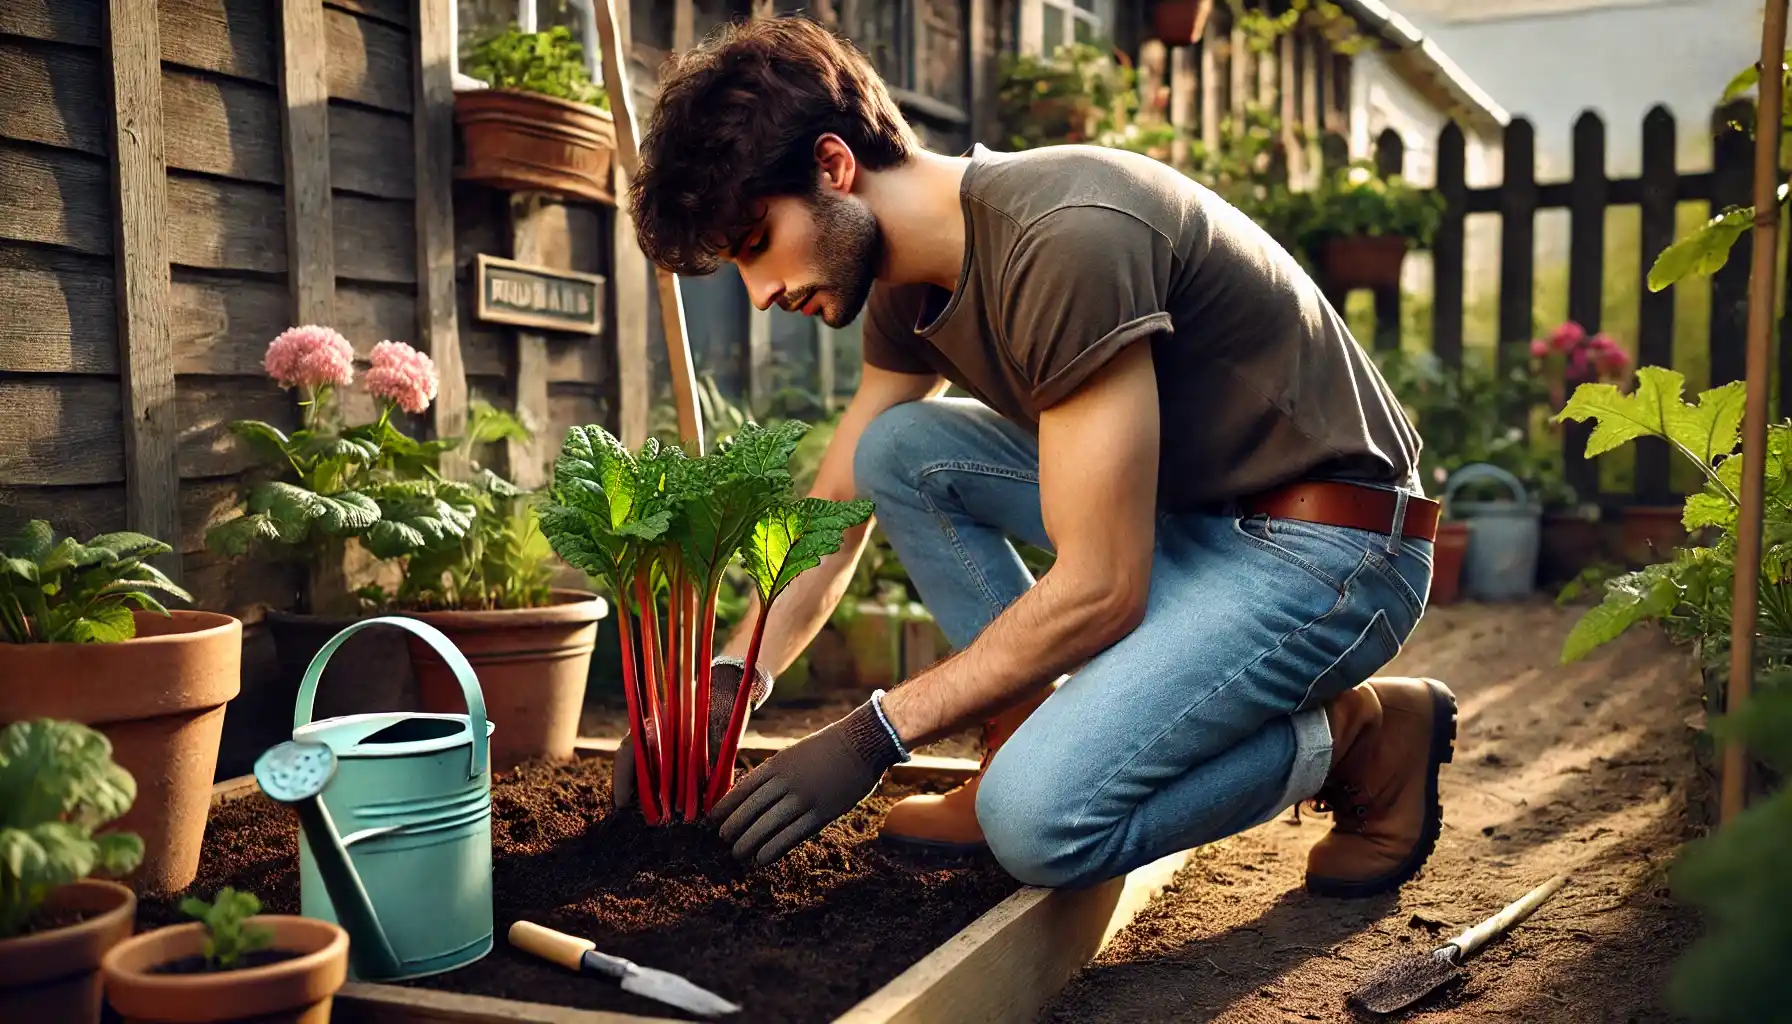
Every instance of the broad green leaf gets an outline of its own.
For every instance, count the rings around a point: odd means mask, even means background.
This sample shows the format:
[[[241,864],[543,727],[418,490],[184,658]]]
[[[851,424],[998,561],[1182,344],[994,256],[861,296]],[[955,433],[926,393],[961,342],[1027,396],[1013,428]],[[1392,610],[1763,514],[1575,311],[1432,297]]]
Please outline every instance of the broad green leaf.
[[[1720,98],[1720,103],[1727,103],[1738,98],[1744,93],[1755,87],[1760,82],[1761,72],[1759,61],[1740,71],[1726,86]]]
[[[88,614],[74,620],[65,627],[60,637],[51,637],[65,642],[88,643],[115,643],[135,637],[135,621],[130,610],[122,604],[108,604],[91,609]]]
[[[127,833],[110,833],[96,837],[98,869],[114,876],[127,875],[139,866],[144,850],[143,841],[138,835]]]
[[[1575,663],[1595,649],[1616,639],[1635,624],[1665,615],[1674,609],[1681,599],[1681,589],[1673,577],[1674,565],[1665,562],[1619,577],[1609,582],[1603,602],[1583,614],[1565,640],[1561,658],[1563,664]]]
[[[796,576],[819,565],[822,559],[838,550],[843,542],[845,531],[868,520],[873,512],[873,503],[861,500],[838,502],[815,498],[804,498],[794,502],[781,503],[767,512],[746,535],[742,551],[746,572],[758,589],[761,600],[768,605]]]
[[[16,557],[8,555],[0,555],[0,572],[30,584],[38,582],[38,565],[30,559]]]
[[[0,551],[9,556],[40,564],[46,560],[55,546],[54,532],[48,521],[33,519],[0,546]]]
[[[291,440],[283,431],[269,423],[257,420],[241,420],[230,423],[230,430],[247,440],[260,457],[270,461],[286,459]]]
[[[246,505],[249,514],[265,513],[278,532],[278,539],[285,543],[296,543],[304,537],[312,522],[326,515],[326,506],[321,496],[312,490],[282,481],[272,481],[256,485],[251,489]]]
[[[1650,268],[1647,282],[1651,292],[1658,292],[1685,279],[1712,274],[1726,264],[1737,240],[1752,226],[1756,211],[1754,205],[1744,207],[1731,206],[1714,216],[1686,237],[1677,240],[1662,251]],[[1777,202],[1784,203],[1792,189],[1792,185],[1780,184],[1777,193]]]
[[[113,560],[141,559],[172,552],[171,546],[144,534],[132,532],[114,532],[90,538],[86,546],[107,552]]]
[[[1707,491],[1687,496],[1682,518],[1683,525],[1690,531],[1712,526],[1727,528],[1736,521],[1738,508],[1724,496]]]
[[[708,588],[713,588],[754,524],[773,506],[786,498],[790,482],[789,463],[808,426],[798,421],[787,421],[771,429],[747,420],[707,457],[694,461],[693,485],[682,500],[683,512],[677,540],[694,577]]]
[[[1696,406],[1683,402],[1684,375],[1662,367],[1646,366],[1636,370],[1637,388],[1627,395],[1610,383],[1583,384],[1577,387],[1556,420],[1596,420],[1596,425],[1587,442],[1586,454],[1590,459],[1642,436],[1663,436],[1709,467],[1717,457],[1731,453],[1737,444],[1745,397],[1745,385],[1738,380],[1701,393]]]
[[[282,541],[282,533],[273,518],[265,512],[238,516],[217,525],[207,532],[206,539],[207,546],[220,555],[231,557],[240,556],[251,550],[257,541],[278,542]]]
[[[353,535],[369,528],[381,518],[381,507],[372,497],[351,491],[329,496],[320,496],[323,512],[318,521],[320,527],[326,532],[336,535]]]

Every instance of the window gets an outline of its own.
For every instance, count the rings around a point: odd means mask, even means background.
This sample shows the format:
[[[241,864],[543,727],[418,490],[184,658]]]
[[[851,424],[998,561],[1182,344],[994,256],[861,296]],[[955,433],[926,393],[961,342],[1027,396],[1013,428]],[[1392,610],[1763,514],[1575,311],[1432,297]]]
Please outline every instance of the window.
[[[1109,37],[1111,30],[1113,0],[1020,0],[1018,42],[1021,53],[1037,56],[1049,56],[1060,46],[1075,42],[1091,42]]]
[[[601,46],[596,30],[594,0],[455,0],[457,46],[452,65],[457,76],[467,53],[473,45],[513,24],[526,32],[543,31],[563,24],[584,47],[588,70],[595,81],[601,82]]]

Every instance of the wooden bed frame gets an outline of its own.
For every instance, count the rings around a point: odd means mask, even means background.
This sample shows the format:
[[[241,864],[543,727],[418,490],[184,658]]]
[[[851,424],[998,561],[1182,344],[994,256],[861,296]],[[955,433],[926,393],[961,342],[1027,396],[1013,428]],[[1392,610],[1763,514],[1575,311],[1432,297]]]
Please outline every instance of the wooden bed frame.
[[[1099,886],[1075,891],[1022,887],[875,992],[836,1018],[833,1024],[929,1024],[949,1020],[966,1024],[1026,1024],[1164,887],[1187,860],[1188,852],[1173,854]],[[395,985],[349,982],[336,994],[331,1019],[339,1024],[673,1024],[675,1019],[590,1010]],[[890,771],[894,780],[967,780],[979,767],[973,760],[918,755]],[[259,791],[252,775],[220,781],[213,789],[213,805]],[[752,759],[771,756],[793,740],[748,736],[739,751]],[[614,739],[581,738],[574,749],[581,758],[614,753]]]

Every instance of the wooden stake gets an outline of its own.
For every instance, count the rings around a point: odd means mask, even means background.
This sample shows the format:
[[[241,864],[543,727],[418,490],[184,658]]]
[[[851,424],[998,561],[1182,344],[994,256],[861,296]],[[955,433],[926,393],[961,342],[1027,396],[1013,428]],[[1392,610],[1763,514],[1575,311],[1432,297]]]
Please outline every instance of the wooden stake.
[[[1769,393],[1770,354],[1775,306],[1775,273],[1777,268],[1779,151],[1784,56],[1788,0],[1768,0],[1762,34],[1754,177],[1756,214],[1754,228],[1746,343],[1746,397],[1738,540],[1733,586],[1731,652],[1725,713],[1735,715],[1748,699],[1753,676],[1763,513],[1763,485]],[[1743,744],[1734,741],[1725,747],[1721,785],[1721,824],[1729,824],[1746,807],[1747,753]]]
[[[695,374],[685,326],[680,289],[676,275],[662,268],[655,267],[663,330],[668,351],[669,365],[681,438],[689,454],[700,455],[704,450],[703,428],[697,412]],[[639,171],[638,134],[627,79],[614,0],[605,0],[596,20],[601,39],[605,88],[609,96],[616,132],[618,157],[626,174],[632,179]],[[616,201],[620,209],[627,201],[619,188]]]

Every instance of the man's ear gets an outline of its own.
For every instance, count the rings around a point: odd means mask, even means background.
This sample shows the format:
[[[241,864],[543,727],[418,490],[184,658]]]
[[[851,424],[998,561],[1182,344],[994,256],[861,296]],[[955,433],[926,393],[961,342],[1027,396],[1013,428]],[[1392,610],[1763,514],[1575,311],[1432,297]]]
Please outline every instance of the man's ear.
[[[857,169],[856,158],[846,143],[837,134],[827,133],[819,137],[815,144],[815,152],[818,168],[819,183],[821,187],[835,190],[842,194],[850,193],[853,188]]]

